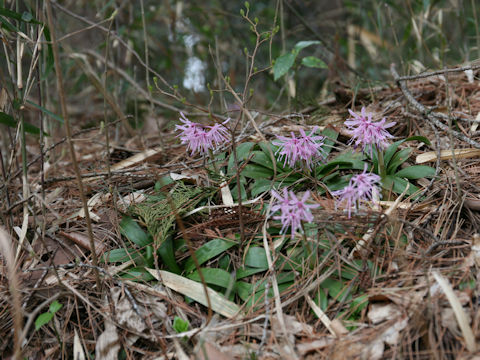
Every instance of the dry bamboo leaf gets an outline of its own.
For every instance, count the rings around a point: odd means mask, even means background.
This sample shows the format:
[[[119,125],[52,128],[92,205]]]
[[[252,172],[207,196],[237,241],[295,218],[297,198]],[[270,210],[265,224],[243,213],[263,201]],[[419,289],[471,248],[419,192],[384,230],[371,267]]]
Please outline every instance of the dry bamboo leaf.
[[[85,360],[85,356],[81,342],[76,329],[74,329],[74,333],[73,352],[73,356],[74,360]]]
[[[339,335],[334,330],[331,325],[331,321],[328,317],[316,303],[312,300],[310,296],[306,294],[305,298],[317,317],[321,320],[324,325],[330,332],[333,336],[338,337]]]
[[[303,356],[310,352],[315,350],[319,350],[328,346],[332,344],[334,340],[333,338],[325,337],[306,343],[300,343],[296,345],[298,352]]]
[[[231,359],[231,355],[221,351],[213,344],[206,341],[202,343],[200,342],[197,344],[195,353],[197,354],[197,359],[200,360],[229,360]]]
[[[118,352],[120,349],[120,340],[115,325],[109,320],[105,318],[105,329],[103,333],[98,337],[95,350],[95,359],[102,360],[117,360],[118,356]]]
[[[477,233],[473,235],[473,244],[471,248],[472,252],[471,255],[476,265],[480,267],[480,234]]]
[[[119,210],[124,212],[127,211],[128,207],[132,205],[133,204],[137,204],[141,203],[147,199],[144,190],[141,190],[134,192],[126,195],[120,198],[119,199],[117,203]]]
[[[471,352],[476,351],[476,344],[475,337],[471,328],[469,324],[468,318],[461,305],[459,300],[455,294],[448,280],[443,277],[438,271],[433,271],[432,274],[435,279],[445,294],[454,312],[459,326],[464,337],[467,349]]]
[[[480,157],[480,149],[469,148],[465,149],[453,149],[453,153],[456,159]],[[416,159],[416,163],[419,164],[436,161],[437,157],[437,151],[433,151],[431,152],[426,152],[417,156]],[[451,160],[453,157],[452,150],[440,150],[440,160]]]
[[[470,128],[470,133],[474,133],[477,129],[480,122],[480,112],[479,112],[476,117],[474,122],[472,124]]]
[[[90,245],[90,241],[88,237],[88,236],[78,232],[70,232],[68,233],[63,231],[59,231],[59,235],[63,236],[68,239],[72,241],[76,244],[84,249],[89,250],[91,250]],[[95,249],[97,253],[97,254],[101,254],[105,250],[105,246],[107,246],[102,242],[101,242],[94,238],[95,245]]]
[[[29,215],[28,211],[24,211],[23,218],[22,226],[19,236],[19,238],[17,250],[15,257],[15,262],[18,258],[24,241],[27,233],[28,227],[28,219]]]
[[[162,150],[159,146],[157,148],[145,150],[119,162],[113,165],[111,168],[112,171],[124,169],[133,165],[135,165],[144,161],[154,156],[159,154]]]
[[[189,297],[205,306],[209,306],[206,298],[204,286],[202,284],[173,273],[161,270],[147,269],[157,280],[161,281],[163,285],[169,287],[171,289]],[[207,287],[210,301],[211,302],[212,310],[228,318],[241,318],[240,307],[234,303],[226,299],[215,291]]]
[[[374,303],[371,304],[367,315],[369,319],[373,324],[377,324],[384,321],[397,317],[402,314],[400,308],[396,305],[391,303],[385,304],[378,304]]]
[[[400,331],[406,327],[408,323],[408,318],[404,317],[401,321],[399,317],[393,324],[383,331],[379,333],[376,337],[374,341],[367,345],[362,352],[362,358],[373,360],[382,359],[384,353],[385,343],[392,346],[397,344],[400,336]]]
[[[222,182],[220,185],[221,194],[223,205],[232,206],[234,205],[234,203],[232,195],[228,185],[227,182]],[[221,175],[224,176],[223,172],[221,170]]]

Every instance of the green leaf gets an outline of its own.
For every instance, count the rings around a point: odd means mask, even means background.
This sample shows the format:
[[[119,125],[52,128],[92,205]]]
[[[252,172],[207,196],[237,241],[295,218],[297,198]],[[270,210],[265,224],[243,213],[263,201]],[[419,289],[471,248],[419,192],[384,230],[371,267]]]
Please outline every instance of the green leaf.
[[[383,179],[382,183],[382,187],[386,189],[387,190],[391,190],[396,193],[398,194],[402,194],[406,187],[409,182],[407,180],[392,175],[388,175]],[[407,193],[408,195],[412,195],[420,189],[414,185],[410,183],[409,189]]]
[[[357,276],[358,276],[358,270],[357,270],[351,266],[345,265],[347,266],[342,267],[341,276],[342,278],[347,280],[351,280]]]
[[[253,246],[254,247],[250,247],[245,257],[245,266],[247,266],[255,268],[268,269],[268,264],[265,252],[265,249],[261,247]]]
[[[184,320],[177,316],[174,317],[173,325],[173,329],[178,333],[182,333],[188,331],[189,326],[189,322],[185,320]]]
[[[272,181],[269,179],[260,179],[256,181],[255,181],[251,188],[251,196],[255,198],[262,193],[269,191],[272,189]]]
[[[0,112],[0,123],[6,125],[10,127],[15,128],[17,127],[18,123],[12,116],[7,114],[3,112]],[[24,123],[24,128],[26,133],[30,133],[36,135],[40,134],[40,129],[37,127],[29,123],[25,122]],[[45,133],[43,133],[47,136],[49,135]]]
[[[63,307],[63,305],[61,304],[56,300],[50,304],[49,311],[53,314],[55,313]]]
[[[399,145],[403,143],[406,140],[401,140],[393,143],[385,150],[384,157],[384,164],[387,168],[388,166],[390,161],[397,150]]]
[[[326,280],[321,283],[321,287],[326,290],[328,290],[328,295],[333,298],[340,300],[347,294],[349,287],[348,283],[338,280],[330,278],[327,278]],[[348,300],[348,295],[347,298]]]
[[[252,284],[242,281],[237,281],[235,285],[235,290],[239,297],[244,301],[246,301],[251,294],[252,296],[253,289]]]
[[[0,6],[0,15],[16,20],[26,22],[31,22],[37,24],[42,24],[42,23],[36,20],[34,20],[32,15],[26,12],[22,14],[19,13]]]
[[[25,22],[29,22],[33,19],[33,15],[30,13],[26,11],[22,13],[21,20]]]
[[[196,250],[195,253],[199,265],[204,263],[222,253],[237,244],[235,241],[229,241],[221,239],[213,239]],[[193,260],[190,256],[185,263],[184,269],[188,273],[195,269],[195,265]]]
[[[348,151],[341,153],[332,160],[341,162],[339,161],[349,162],[352,164],[351,169],[362,170],[363,172],[364,168],[364,161],[366,158],[364,154],[359,152],[355,152],[351,150],[348,150]]]
[[[312,45],[320,45],[321,43],[320,41],[316,40],[313,40],[309,41],[301,41],[296,44],[293,51],[297,53],[297,54],[303,49]]]
[[[0,17],[0,22],[1,22],[3,26],[2,27],[6,28],[8,31],[13,32],[19,32],[19,29],[14,26],[7,21],[7,19],[6,19],[1,16]]]
[[[328,173],[337,167],[344,169],[354,168],[353,167],[353,163],[349,161],[336,160],[332,160],[326,164],[317,167],[317,174],[320,175],[326,174]]]
[[[145,267],[136,267],[126,270],[121,276],[121,278],[133,281],[139,281],[146,282],[151,281],[155,279],[146,269],[145,271]]]
[[[410,141],[417,141],[425,143],[427,145],[431,145],[431,143],[428,138],[427,138],[423,136],[412,136],[410,137],[409,137],[404,140],[405,142]]]
[[[395,173],[398,167],[407,160],[410,155],[412,151],[412,149],[410,148],[406,148],[401,150],[395,153],[395,154],[387,167],[387,174],[391,174]]]
[[[253,153],[254,155],[251,161],[254,163],[258,164],[273,170],[273,165],[270,154],[262,151],[254,151]]]
[[[326,63],[322,60],[314,56],[306,56],[308,57],[304,57],[301,62],[302,65],[307,67],[314,68],[327,69],[328,67]]]
[[[368,295],[361,295],[359,296],[358,296],[352,300],[352,305],[351,303],[350,308],[356,312],[358,312],[362,310],[369,304]]]
[[[63,118],[60,116],[35,103],[27,99],[26,102],[27,103],[38,109],[45,114],[51,117],[55,120],[63,124],[64,122]]]
[[[242,171],[242,175],[248,178],[256,179],[265,178],[271,178],[273,175],[273,170],[267,168],[263,166],[255,164],[249,164],[245,166],[245,167]]]
[[[247,268],[242,268],[238,269],[236,273],[236,277],[237,279],[241,279],[258,273],[266,271],[269,268],[255,268],[245,267]]]
[[[232,277],[230,273],[222,269],[216,268],[201,268],[201,271],[206,283],[219,286],[226,289],[230,286],[231,283],[236,280]],[[196,271],[187,276],[187,277],[194,281],[201,282],[201,279],[197,269]]]
[[[315,298],[315,303],[324,311],[326,311],[328,307],[328,297],[325,291],[320,287],[319,286],[317,294]]]
[[[293,65],[295,61],[297,54],[297,53],[290,52],[285,54],[284,54],[277,58],[273,67],[274,78],[275,82],[277,80],[288,72],[288,71]]]
[[[402,169],[395,174],[395,176],[401,178],[414,179],[418,179],[426,177],[431,177],[435,176],[435,169],[431,167],[422,165],[413,165],[415,166],[410,166],[403,169]]]
[[[333,146],[338,137],[339,133],[330,127],[326,127],[321,133],[321,135],[325,137],[324,142],[323,151],[325,155],[329,155],[333,148]]]
[[[38,330],[44,325],[50,322],[52,319],[54,315],[54,314],[50,312],[45,312],[47,313],[43,313],[38,316],[35,321],[35,329]]]
[[[240,183],[240,189],[242,200],[242,201],[246,201],[247,199],[247,194],[244,183],[246,183],[245,182],[241,180]],[[231,190],[232,196],[234,201],[238,202],[238,185],[236,182],[235,184]],[[240,179],[244,179],[243,175]]]
[[[152,238],[140,227],[136,221],[126,215],[122,220],[120,224],[120,230],[121,234],[125,236],[127,239],[141,247],[143,247],[152,243]]]
[[[107,261],[111,263],[114,263],[121,262],[121,263],[129,261],[131,259],[137,259],[137,260],[141,257],[138,252],[138,250],[129,248],[127,249],[122,248],[118,248],[105,253],[102,257],[102,260],[106,262]]]
[[[419,141],[425,143],[426,145],[430,145],[431,144],[429,140],[426,137],[422,136],[413,136],[402,140],[396,141],[387,148],[384,155],[384,162],[386,167],[388,167],[390,161],[397,150],[400,144],[401,144],[408,141]]]
[[[175,253],[173,243],[173,236],[168,236],[162,243],[158,248],[158,252],[163,262],[172,273],[180,274],[181,270],[176,261],[175,257]]]
[[[246,161],[255,143],[251,142],[240,143],[236,148],[236,152],[237,158],[240,164],[241,161]],[[227,169],[227,173],[229,174],[233,174],[236,172],[235,159],[233,152],[230,155]]]

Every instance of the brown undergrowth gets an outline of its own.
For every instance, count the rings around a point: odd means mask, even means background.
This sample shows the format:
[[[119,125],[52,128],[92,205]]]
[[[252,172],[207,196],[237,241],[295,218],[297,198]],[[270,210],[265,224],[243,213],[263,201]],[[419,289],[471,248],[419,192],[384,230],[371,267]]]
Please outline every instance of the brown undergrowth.
[[[343,225],[343,232],[328,231],[329,247],[298,267],[292,282],[270,297],[260,296],[250,308],[237,296],[226,295],[238,307],[231,311],[217,305],[210,320],[207,309],[195,295],[189,293],[189,283],[181,284],[181,274],[171,279],[160,272],[150,279],[136,281],[120,276],[130,263],[103,263],[97,268],[92,265],[90,247],[77,186],[68,159],[59,157],[44,174],[45,201],[39,194],[41,187],[38,159],[32,155],[28,175],[32,189],[28,217],[21,211],[22,205],[13,194],[20,192],[21,182],[14,178],[2,187],[2,196],[10,196],[1,209],[10,234],[1,238],[6,247],[14,244],[18,285],[14,290],[6,252],[2,250],[0,314],[0,352],[6,356],[14,351],[13,333],[20,337],[23,356],[30,358],[86,358],[91,354],[97,358],[114,359],[121,349],[123,358],[175,358],[229,359],[233,358],[418,359],[473,359],[477,350],[477,337],[479,333],[478,268],[480,259],[479,204],[478,150],[461,151],[472,147],[460,138],[431,123],[432,116],[456,132],[475,141],[479,138],[475,119],[480,109],[480,92],[476,82],[469,82],[464,72],[406,80],[408,97],[395,85],[355,95],[356,104],[347,104],[332,100],[318,108],[302,113],[300,119],[264,113],[265,122],[257,124],[266,138],[302,127],[327,125],[341,133],[347,108],[367,104],[371,110],[397,123],[392,132],[399,138],[420,134],[431,140],[432,146],[418,145],[410,162],[426,161],[437,167],[437,175],[433,181],[422,179],[416,185],[427,190],[421,199],[405,198],[393,205],[394,195],[382,204],[382,209],[348,217],[334,207],[328,196],[313,195],[323,206],[314,213],[316,226],[323,230],[333,223]],[[190,158],[170,132],[161,133],[161,138],[150,137],[146,148],[141,136],[123,146],[112,145],[108,170],[103,152],[104,133],[97,129],[82,131],[73,134],[89,207],[98,258],[112,250],[131,247],[120,231],[121,214],[131,214],[132,204],[141,205],[154,191],[155,184],[169,173],[197,186],[210,186],[213,194],[205,205],[183,203],[182,225],[195,251],[214,238],[235,239],[241,230],[238,209],[226,213],[219,199],[219,182],[212,182],[203,161]],[[279,238],[264,232],[264,215],[250,204],[246,204],[241,218],[246,243],[226,250],[233,272],[242,269],[247,251],[265,236],[275,263],[283,265],[244,278],[250,283],[265,279],[267,290],[273,288],[290,260],[289,252],[275,251],[274,243]],[[347,288],[363,295],[368,304],[357,311],[350,298],[340,295],[330,296],[323,310],[319,304],[319,290],[328,278],[340,272],[346,263],[357,267],[356,275],[345,283]],[[49,323],[35,331],[35,319],[55,300],[62,304]],[[23,320],[20,334],[15,332],[13,294],[18,294]],[[178,336],[173,323],[175,316],[189,322],[188,332]],[[246,129],[241,141],[259,141],[258,133]],[[333,151],[342,152],[348,137],[340,135]],[[190,255],[177,249],[176,260],[180,263]],[[155,268],[165,271],[162,259],[155,256]],[[214,256],[204,267],[216,267],[220,259]],[[408,96],[427,109],[429,113],[421,113]],[[101,288],[96,286],[95,271],[100,272]],[[173,214],[153,219],[160,223]],[[355,248],[362,238],[367,240],[361,248]],[[377,271],[371,272],[366,264],[373,264]],[[172,184],[161,188],[172,193]],[[28,239],[19,246],[18,236]],[[207,212],[194,210],[206,205]],[[449,126],[442,115],[453,120]],[[303,246],[300,241],[291,248]]]

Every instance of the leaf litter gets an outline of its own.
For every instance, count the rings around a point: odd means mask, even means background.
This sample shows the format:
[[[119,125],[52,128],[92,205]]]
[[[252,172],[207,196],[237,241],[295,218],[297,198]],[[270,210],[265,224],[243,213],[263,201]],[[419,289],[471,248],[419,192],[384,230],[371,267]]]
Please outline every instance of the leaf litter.
[[[420,134],[432,143],[399,144],[399,150],[410,148],[411,156],[401,166],[435,162],[436,177],[411,181],[419,189],[429,189],[419,197],[409,192],[395,204],[401,193],[392,188],[377,208],[361,206],[348,217],[319,186],[310,196],[322,206],[312,210],[313,222],[304,228],[304,238],[281,235],[280,228],[272,223],[262,231],[270,191],[275,184],[301,184],[303,180],[288,169],[273,179],[270,174],[271,160],[256,133],[247,131],[243,141],[252,142],[238,158],[246,176],[235,177],[236,167],[229,168],[229,150],[217,159],[227,172],[215,174],[205,157],[194,160],[182,149],[177,148],[174,134],[165,134],[163,141],[172,146],[130,149],[134,155],[111,164],[111,178],[88,171],[107,172],[103,162],[91,163],[94,148],[82,147],[80,162],[89,179],[88,187],[97,251],[103,258],[103,288],[98,290],[89,261],[89,248],[77,190],[67,167],[50,168],[46,184],[46,217],[51,219],[42,240],[31,217],[27,218],[31,247],[21,248],[18,272],[26,323],[48,309],[53,294],[63,307],[52,322],[37,330],[25,327],[23,354],[30,357],[39,352],[54,358],[66,353],[80,359],[94,353],[98,359],[115,359],[123,353],[132,358],[172,358],[200,354],[198,358],[323,358],[327,359],[470,358],[477,352],[478,316],[479,215],[480,187],[476,162],[478,149],[440,129],[434,129],[396,86],[359,94],[356,105],[370,103],[368,110],[395,123],[391,133],[400,139]],[[331,131],[336,134],[329,157],[346,156],[349,135],[342,126],[352,105],[335,102],[304,114],[300,125],[290,117],[278,115],[276,121],[259,125],[265,137],[272,141],[272,134],[289,134],[292,129]],[[455,130],[478,140],[478,132],[471,125],[480,111],[480,102],[475,101],[480,91],[465,78],[453,76],[448,83],[456,98],[452,114],[458,117]],[[407,86],[417,101],[427,107],[445,103],[444,80],[439,76],[410,80]],[[11,352],[13,319],[9,310],[0,311],[1,353]],[[350,174],[341,157],[334,167],[322,169],[322,182],[338,171],[340,182],[347,183]],[[10,308],[7,268],[2,262],[0,288],[0,309]],[[179,334],[172,326],[175,315],[188,322],[188,330]],[[221,187],[229,186],[233,202],[221,200]],[[32,210],[35,216],[41,215],[42,202],[34,196]],[[101,141],[103,135],[92,130],[86,137],[92,142]],[[20,225],[24,218],[15,207],[10,212]],[[248,197],[241,208],[237,205],[242,191]],[[265,180],[252,190],[255,174]],[[136,224],[140,232],[129,232],[126,223]],[[17,191],[21,183],[11,183],[9,191]],[[118,191],[109,194],[105,182]],[[62,344],[58,347],[57,334],[62,335]]]

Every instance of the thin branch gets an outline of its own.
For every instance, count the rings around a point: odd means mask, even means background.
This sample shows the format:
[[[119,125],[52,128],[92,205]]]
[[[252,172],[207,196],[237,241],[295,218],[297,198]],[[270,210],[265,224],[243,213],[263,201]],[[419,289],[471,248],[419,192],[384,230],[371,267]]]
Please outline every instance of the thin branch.
[[[463,71],[480,69],[480,64],[476,64],[474,65],[470,65],[456,68],[440,70],[435,71],[431,72],[420,73],[420,74],[407,76],[397,77],[399,78],[395,81],[404,81],[413,80],[430,77],[432,76],[443,75],[449,73],[463,72]]]
[[[437,117],[441,117],[437,113],[433,113],[423,105],[416,100],[408,89],[404,82],[400,78],[397,71],[396,72],[395,64],[391,64],[390,70],[392,74],[395,81],[400,88],[410,105],[422,114],[436,126],[442,130],[446,132],[450,131],[449,127],[441,122]],[[466,142],[470,145],[476,148],[480,148],[480,143],[471,139],[463,134],[457,131],[451,130],[452,135],[458,139],[462,140]],[[446,115],[442,114],[443,115],[448,118]]]

